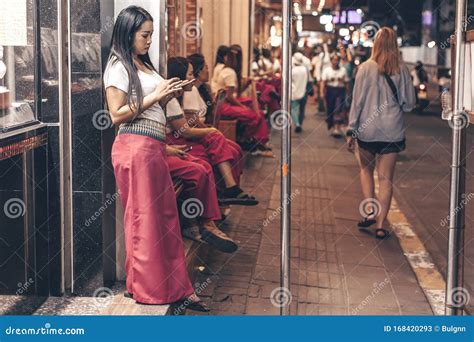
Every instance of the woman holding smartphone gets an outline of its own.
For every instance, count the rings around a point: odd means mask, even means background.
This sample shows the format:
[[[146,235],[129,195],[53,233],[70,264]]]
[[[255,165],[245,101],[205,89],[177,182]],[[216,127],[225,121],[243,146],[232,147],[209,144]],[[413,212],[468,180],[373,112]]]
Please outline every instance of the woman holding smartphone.
[[[163,109],[171,98],[179,96],[182,90],[177,84],[177,79],[165,80],[158,74],[151,61],[148,52],[152,41],[153,27],[153,19],[147,11],[137,6],[130,6],[120,12],[115,24],[113,32],[111,51],[104,76],[104,82],[108,107],[113,123],[120,126],[112,150],[112,161],[117,184],[124,208],[124,225],[125,229],[127,290],[136,302],[147,304],[164,304],[178,302],[184,303],[190,309],[201,311],[210,311],[194,292],[187,272],[174,190],[166,160],[165,131],[166,117]]]

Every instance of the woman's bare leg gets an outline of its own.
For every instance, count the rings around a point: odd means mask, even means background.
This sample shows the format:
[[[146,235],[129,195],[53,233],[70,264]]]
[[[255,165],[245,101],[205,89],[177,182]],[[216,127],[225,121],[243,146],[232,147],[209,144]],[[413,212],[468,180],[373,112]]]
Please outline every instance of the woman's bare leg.
[[[393,179],[396,162],[398,153],[391,153],[387,154],[380,155],[377,166],[377,171],[379,182],[379,188],[378,199],[381,205],[380,212],[377,218],[376,228],[383,228],[384,222],[387,216],[389,211],[392,198],[393,190]]]
[[[356,148],[356,156],[358,160],[360,168],[360,178],[363,196],[365,200],[366,199],[375,198],[374,173],[375,166],[376,162],[376,156],[368,151],[360,148]],[[371,208],[373,209],[367,208],[368,213],[367,214],[371,212],[376,213],[378,208]],[[370,214],[368,218],[373,218]]]
[[[237,185],[232,173],[232,167],[230,162],[228,160],[217,165],[218,169],[224,180],[226,188],[229,188]]]

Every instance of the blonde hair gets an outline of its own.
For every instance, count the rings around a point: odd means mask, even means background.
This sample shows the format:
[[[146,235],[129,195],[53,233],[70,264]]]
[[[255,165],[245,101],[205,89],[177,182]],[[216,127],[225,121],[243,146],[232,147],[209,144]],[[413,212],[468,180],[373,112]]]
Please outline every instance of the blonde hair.
[[[396,32],[392,29],[387,27],[383,27],[376,34],[371,56],[371,60],[375,61],[378,65],[380,73],[386,73],[390,75],[396,74],[400,72],[400,54],[397,41],[397,36]]]

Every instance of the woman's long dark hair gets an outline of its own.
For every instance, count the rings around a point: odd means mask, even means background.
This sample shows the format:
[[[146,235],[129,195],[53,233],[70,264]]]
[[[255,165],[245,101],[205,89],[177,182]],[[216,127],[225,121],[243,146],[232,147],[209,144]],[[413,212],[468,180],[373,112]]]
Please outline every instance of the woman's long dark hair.
[[[108,63],[113,63],[121,62],[124,66],[127,72],[129,79],[129,87],[127,95],[127,104],[131,107],[135,107],[138,114],[142,112],[143,104],[143,92],[138,75],[138,70],[134,64],[132,54],[135,34],[146,21],[153,21],[153,17],[143,8],[136,6],[129,6],[121,11],[118,16],[115,23],[112,36],[111,51],[109,55]],[[149,69],[156,71],[148,54],[138,56]]]
[[[206,104],[207,106],[206,119],[206,123],[210,123],[210,119],[212,116],[212,108],[213,110],[212,101],[213,101],[212,97],[211,92],[208,85],[203,83],[198,88],[200,95]],[[189,62],[193,65],[193,74],[196,79],[198,78],[200,73],[205,66],[205,57],[201,54],[197,53],[189,56],[188,57]]]
[[[218,47],[216,55],[215,65],[219,64],[225,64],[225,59],[224,61],[225,56],[229,55],[230,51],[230,48],[224,45],[222,45]]]
[[[168,73],[167,78],[170,79],[176,77],[183,81],[186,80],[186,74],[187,74],[190,62],[186,58],[177,56],[179,57],[172,57],[168,59],[167,67]],[[180,98],[177,98],[180,104],[182,104],[182,96],[178,97]]]
[[[232,57],[233,55],[232,61],[233,59],[233,66],[232,66],[235,71],[237,75],[238,85],[237,93],[240,98],[241,93],[242,73],[243,53],[242,49],[240,45],[235,44],[235,45],[230,46],[230,50]]]

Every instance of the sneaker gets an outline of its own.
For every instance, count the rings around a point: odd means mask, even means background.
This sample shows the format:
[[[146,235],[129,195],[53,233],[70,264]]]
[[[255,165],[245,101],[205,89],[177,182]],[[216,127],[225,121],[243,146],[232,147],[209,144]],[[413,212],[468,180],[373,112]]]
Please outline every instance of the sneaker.
[[[238,249],[238,245],[230,238],[226,234],[219,230],[213,221],[203,222],[201,229],[202,240],[206,242],[213,247],[222,252],[227,253],[233,253]]]
[[[182,231],[182,236],[191,240],[199,242],[203,242],[201,234],[199,230],[199,226],[195,225],[193,225],[189,227],[185,227]]]
[[[343,133],[341,129],[339,128],[334,128],[334,130],[333,130],[331,135],[336,138],[339,138],[343,136]]]
[[[300,126],[296,126],[295,129],[295,133],[301,133],[302,131],[302,127]]]

